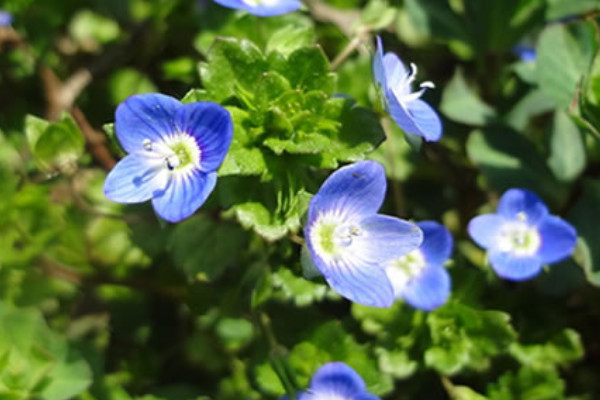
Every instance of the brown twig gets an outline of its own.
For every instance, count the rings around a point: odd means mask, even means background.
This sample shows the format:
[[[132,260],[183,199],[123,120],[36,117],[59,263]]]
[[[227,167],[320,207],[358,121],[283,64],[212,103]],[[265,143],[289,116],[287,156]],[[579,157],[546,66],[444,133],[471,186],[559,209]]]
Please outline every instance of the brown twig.
[[[318,0],[305,1],[310,12],[315,19],[321,22],[327,22],[335,24],[348,38],[354,36],[356,24],[360,19],[360,12],[357,10],[340,10],[330,6]]]
[[[116,163],[107,147],[106,141],[106,137],[103,133],[96,130],[91,126],[83,113],[77,106],[71,108],[72,115],[79,127],[85,139],[87,147],[93,157],[104,169],[108,171],[112,169]]]

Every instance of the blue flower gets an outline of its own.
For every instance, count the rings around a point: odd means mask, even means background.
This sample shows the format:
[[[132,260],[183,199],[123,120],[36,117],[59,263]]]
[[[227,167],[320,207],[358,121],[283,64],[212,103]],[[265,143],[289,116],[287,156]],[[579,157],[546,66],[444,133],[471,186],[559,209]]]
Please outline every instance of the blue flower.
[[[412,86],[417,74],[417,68],[415,64],[410,64],[411,69],[409,72],[397,55],[389,52],[384,55],[381,39],[377,36],[377,51],[373,63],[374,77],[382,92],[386,109],[393,119],[405,132],[421,136],[427,141],[438,141],[442,135],[442,126],[440,118],[434,109],[424,101],[420,99],[426,89],[434,88],[434,84],[430,81],[422,82],[419,86],[419,91],[412,92]]]
[[[535,61],[537,57],[535,47],[529,46],[522,44],[518,44],[511,49],[512,53],[519,57],[523,62],[531,62]]]
[[[393,287],[385,271],[385,263],[418,248],[422,241],[422,232],[416,225],[394,217],[376,214],[383,202],[386,190],[386,179],[383,167],[374,161],[362,161],[339,169],[328,178],[309,204],[308,219],[304,232],[310,255],[316,267],[334,290],[349,300],[366,305],[378,307],[389,307],[395,300]]]
[[[468,228],[469,234],[478,245],[488,250],[488,256],[492,267],[500,277],[516,281],[526,280],[538,274],[544,265],[558,262],[568,257],[572,252],[576,244],[577,236],[576,230],[568,223],[560,218],[549,214],[547,207],[537,195],[531,191],[520,189],[510,189],[501,197],[496,214],[488,214],[479,216],[470,221]]]
[[[298,393],[297,400],[379,400],[379,397],[367,392],[365,384],[362,378],[350,367],[344,363],[340,362],[332,362],[324,365],[316,371],[312,378],[308,389],[304,392]]]
[[[9,13],[5,11],[0,10],[0,27],[6,27],[11,25],[13,20],[13,16]]]
[[[223,6],[235,9],[244,10],[255,15],[264,17],[280,15],[297,10],[302,6],[302,2],[299,0],[213,0],[217,3]]]
[[[423,221],[416,224],[423,231],[423,241],[420,247],[408,254],[388,262],[386,272],[393,285],[395,296],[402,299],[414,307],[423,310],[431,310],[440,306],[445,303],[450,293],[451,284],[449,275],[443,264],[451,256],[453,245],[453,239],[446,227],[434,221]]]
[[[172,97],[159,94],[143,94],[130,97],[117,107],[115,125],[117,138],[123,147],[129,154],[121,160],[107,176],[104,186],[105,196],[113,201],[123,203],[135,203],[151,200],[156,213],[162,218],[171,222],[177,222],[190,216],[203,204],[214,188],[217,177],[216,171],[224,159],[232,139],[233,125],[228,111],[215,103],[199,102],[184,105]]]

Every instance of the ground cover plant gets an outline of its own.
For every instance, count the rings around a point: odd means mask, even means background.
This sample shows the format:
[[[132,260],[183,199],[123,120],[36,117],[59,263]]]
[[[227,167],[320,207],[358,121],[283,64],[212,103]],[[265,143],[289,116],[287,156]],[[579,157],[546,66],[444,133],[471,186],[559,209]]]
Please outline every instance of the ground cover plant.
[[[593,400],[600,397],[600,123],[600,2],[591,0],[7,0],[0,4],[0,394],[2,400],[238,400],[242,399],[355,400],[395,399],[506,400]]]

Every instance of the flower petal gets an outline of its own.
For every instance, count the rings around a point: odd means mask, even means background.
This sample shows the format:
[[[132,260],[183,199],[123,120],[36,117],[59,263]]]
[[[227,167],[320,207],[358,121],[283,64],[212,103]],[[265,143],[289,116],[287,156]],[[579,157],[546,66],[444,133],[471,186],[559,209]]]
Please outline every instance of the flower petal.
[[[298,10],[302,5],[301,1],[297,0],[279,0],[274,2],[266,1],[253,5],[247,3],[242,0],[214,0],[216,3],[229,8],[244,10],[254,15],[266,17],[271,16],[275,16]]]
[[[6,27],[11,25],[13,20],[13,16],[9,13],[5,11],[1,11],[0,9],[0,27]]]
[[[216,171],[225,157],[230,146],[233,134],[233,125],[231,117],[229,113],[226,109],[215,103],[209,102],[198,102],[184,105],[176,111],[175,120],[175,124],[180,131],[188,134],[194,137],[201,151],[200,160],[200,167],[202,171],[207,172]]]
[[[577,233],[574,227],[567,222],[556,216],[548,216],[542,220],[538,226],[538,231],[542,241],[538,254],[543,263],[554,263],[568,257],[573,251],[576,245],[577,239]]]
[[[161,141],[164,136],[175,132],[174,118],[177,108],[181,107],[181,103],[172,97],[160,94],[141,94],[132,96],[128,98],[117,107],[115,118],[115,126],[117,138],[124,149],[130,153],[138,151],[145,151],[144,146],[144,139],[154,142]]]
[[[385,68],[383,62],[383,48],[381,39],[378,35],[376,38],[377,47],[376,48],[376,52],[374,56],[372,70],[373,68],[373,74],[376,82],[385,89],[387,86],[387,77]]]
[[[346,364],[341,362],[332,362],[324,365],[316,371],[311,380],[309,388],[313,395],[314,400],[326,397],[323,395],[336,395],[341,398],[353,398],[357,395],[366,391],[365,383],[359,374]]]
[[[473,218],[468,225],[468,232],[472,239],[481,247],[485,249],[494,247],[497,241],[497,236],[503,225],[507,223],[506,218],[497,214],[485,214]]]
[[[170,222],[178,222],[192,215],[206,200],[215,187],[217,177],[215,172],[207,173],[198,170],[194,170],[186,174],[179,174],[175,172],[171,174],[171,178],[167,187],[153,196],[152,203],[157,214],[163,219]]]
[[[420,247],[421,253],[428,264],[442,265],[451,256],[453,245],[453,237],[445,226],[433,221],[421,221],[416,224],[423,232],[423,241]]]
[[[307,227],[311,224],[320,213],[327,212],[334,212],[344,216],[359,217],[376,213],[382,205],[386,190],[386,180],[384,168],[379,163],[372,161],[362,161],[340,168],[328,177],[317,193],[310,201]]]
[[[393,289],[391,284],[384,270],[380,266],[349,259],[338,259],[327,264],[314,252],[309,243],[309,248],[316,267],[323,275],[333,290],[351,301],[368,306],[379,307],[389,307],[395,300]]]
[[[442,124],[438,114],[431,106],[421,99],[416,99],[409,102],[407,105],[408,112],[412,119],[413,124],[418,128],[418,132],[411,132],[423,137],[427,141],[438,141],[442,135]]]
[[[363,260],[369,263],[377,264],[400,257],[418,248],[421,244],[423,240],[423,233],[415,224],[394,217],[376,214],[365,218],[359,223],[361,233],[353,239],[353,241],[349,248],[357,260]]]
[[[408,78],[408,71],[398,56],[395,53],[387,52],[383,58],[383,64],[386,75],[387,84],[386,88],[395,88],[402,84],[404,80]]]
[[[531,225],[535,223],[548,215],[548,209],[541,199],[533,192],[525,189],[510,189],[502,195],[498,205],[497,213],[511,219],[518,219],[518,215],[523,214],[526,218],[526,222]]]
[[[104,183],[104,192],[106,197],[113,201],[121,203],[136,203],[145,201],[150,199],[155,191],[164,188],[167,184],[167,177],[168,173],[163,159],[155,157],[149,157],[145,155],[133,153],[128,155],[119,161],[113,169],[108,174]]]
[[[399,127],[407,133],[420,135],[420,131],[413,121],[413,118],[397,99],[395,92],[390,89],[386,89],[384,93],[389,114]]]
[[[408,282],[403,291],[403,297],[406,302],[415,308],[428,311],[443,305],[447,300],[449,296],[451,288],[451,280],[448,272],[444,267],[436,265],[428,265],[419,276]]]
[[[488,253],[489,260],[492,267],[501,278],[517,281],[527,280],[538,274],[542,270],[543,262],[536,256],[519,256],[509,252],[504,252],[496,250],[493,250]]]

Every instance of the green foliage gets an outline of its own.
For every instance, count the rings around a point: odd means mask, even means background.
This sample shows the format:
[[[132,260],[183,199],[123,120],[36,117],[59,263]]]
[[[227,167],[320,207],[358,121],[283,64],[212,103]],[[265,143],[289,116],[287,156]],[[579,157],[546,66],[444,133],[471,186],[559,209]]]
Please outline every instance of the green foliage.
[[[25,127],[28,143],[38,165],[41,169],[51,172],[59,171],[68,174],[72,173],[76,167],[78,158],[82,155],[84,148],[84,139],[75,122],[68,114],[64,114],[59,122],[49,122],[31,115],[28,115],[25,123]]]
[[[479,311],[460,304],[450,304],[439,309],[429,315],[427,321],[431,331],[432,344],[425,353],[425,361],[427,365],[446,375],[452,375],[466,369],[483,370],[489,368],[489,358],[507,351],[508,347],[516,338],[516,334],[509,322],[510,316],[504,313],[496,311]]]
[[[13,399],[25,399],[34,397],[46,400],[65,400],[83,392],[92,383],[92,374],[87,362],[78,355],[77,351],[64,337],[48,328],[39,312],[31,309],[16,309],[0,302],[0,368],[0,393],[4,398]]]

